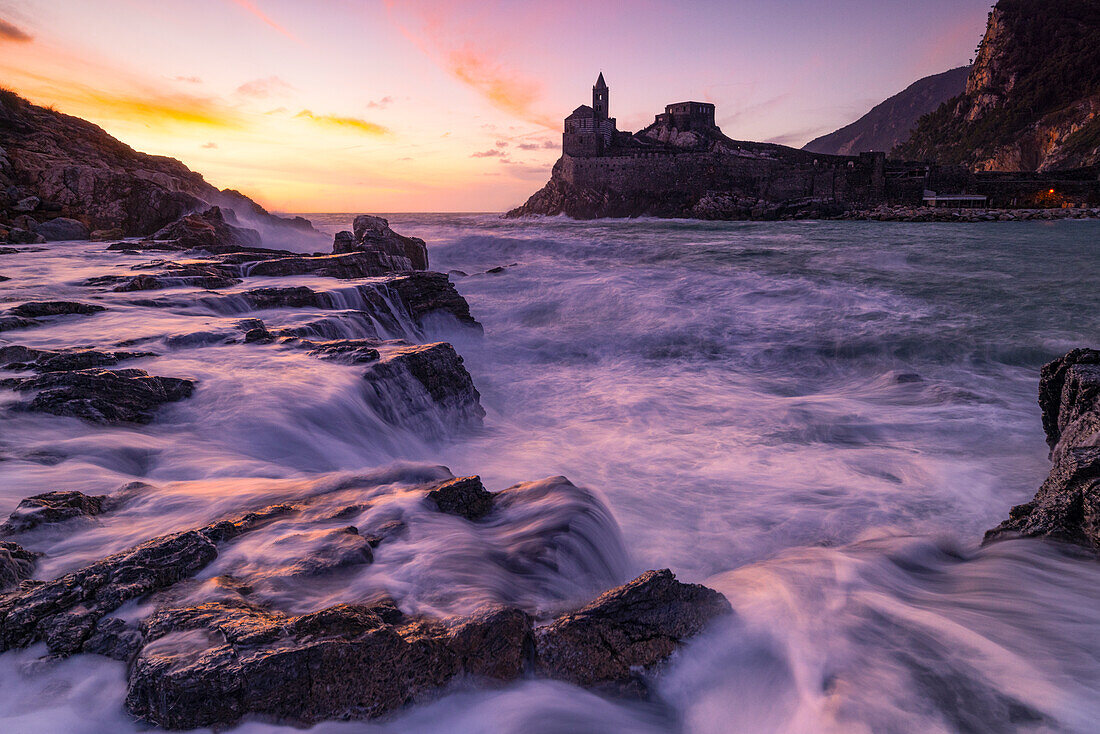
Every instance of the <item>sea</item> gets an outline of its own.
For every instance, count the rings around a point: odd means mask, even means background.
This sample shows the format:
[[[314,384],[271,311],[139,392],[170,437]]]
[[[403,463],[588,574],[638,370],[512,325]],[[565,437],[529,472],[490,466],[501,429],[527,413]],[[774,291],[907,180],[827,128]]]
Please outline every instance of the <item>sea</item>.
[[[271,605],[296,614],[386,590],[407,610],[436,615],[462,614],[489,600],[517,603],[533,611],[577,604],[648,569],[670,568],[681,581],[707,584],[726,595],[736,612],[684,646],[655,676],[649,701],[624,700],[537,678],[495,687],[461,684],[379,722],[325,722],[310,732],[642,733],[1096,732],[1100,727],[1100,561],[1072,549],[1036,539],[981,544],[983,534],[1032,496],[1050,469],[1037,399],[1040,366],[1075,347],[1100,347],[1100,221],[957,224],[807,221],[774,223],[655,220],[504,219],[498,214],[388,214],[393,230],[427,241],[431,269],[448,273],[484,332],[439,318],[423,338],[451,342],[462,356],[487,412],[482,428],[450,431],[443,414],[401,429],[388,425],[364,393],[360,369],[270,345],[228,345],[188,334],[221,334],[246,315],[276,325],[296,323],[297,311],[241,314],[218,300],[182,291],[158,308],[134,305],[133,294],[105,294],[106,313],[0,336],[0,342],[42,347],[144,343],[162,356],[134,366],[199,381],[193,398],[164,407],[150,426],[106,428],[70,419],[7,410],[19,396],[0,390],[0,516],[28,495],[65,488],[103,495],[137,480],[149,485],[115,514],[30,536],[26,546],[43,554],[36,578],[51,578],[148,538],[256,507],[369,483],[376,508],[404,511],[411,534],[350,575],[315,582],[283,572],[294,560],[319,551],[319,533],[249,536],[200,575],[252,574]],[[44,662],[40,647],[0,654],[0,732],[145,732],[125,711],[126,664],[90,655]],[[441,466],[458,476],[478,474],[490,491],[562,475],[586,493],[547,497],[544,507],[507,517],[485,533],[424,512],[401,482]],[[161,256],[109,253],[93,242],[0,257],[0,299],[89,298],[83,280]],[[498,562],[501,556],[550,533],[560,538],[543,549],[556,556],[533,571]],[[352,214],[306,214],[328,235],[351,227]],[[232,731],[250,734],[300,731],[277,721],[247,720]],[[298,280],[319,290],[346,286],[329,279]]]

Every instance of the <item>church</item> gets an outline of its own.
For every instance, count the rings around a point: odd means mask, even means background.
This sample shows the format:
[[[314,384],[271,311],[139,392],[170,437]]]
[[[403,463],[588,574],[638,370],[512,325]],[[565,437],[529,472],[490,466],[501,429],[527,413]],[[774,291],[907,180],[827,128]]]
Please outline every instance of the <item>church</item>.
[[[642,142],[629,132],[617,131],[616,120],[609,113],[610,92],[601,71],[592,90],[592,104],[577,107],[564,121],[563,154],[575,157],[596,157],[610,154],[612,149]],[[715,106],[710,103],[687,101],[667,105],[663,114],[656,115],[654,124],[675,129],[679,131],[719,132],[715,123]]]

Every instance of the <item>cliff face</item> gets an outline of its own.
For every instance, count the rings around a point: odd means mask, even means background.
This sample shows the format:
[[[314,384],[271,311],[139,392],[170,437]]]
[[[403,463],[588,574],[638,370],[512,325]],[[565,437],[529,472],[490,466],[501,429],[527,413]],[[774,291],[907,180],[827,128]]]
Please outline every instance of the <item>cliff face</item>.
[[[23,229],[59,217],[77,220],[91,229],[118,229],[128,235],[148,235],[183,215],[211,205],[232,209],[241,217],[256,224],[294,227],[306,231],[313,229],[305,219],[286,220],[269,214],[264,208],[241,193],[231,190],[220,191],[176,159],[137,152],[90,122],[32,104],[10,92],[0,91],[0,224],[18,219]]]
[[[1042,171],[1090,166],[1100,161],[1100,0],[1000,0],[989,16],[989,23],[964,93],[921,120],[910,139],[897,148],[899,156],[965,165],[976,171]]]
[[[839,155],[853,155],[867,151],[891,151],[899,144],[907,140],[921,117],[936,110],[942,103],[959,95],[965,90],[970,67],[960,67],[953,70],[921,79],[898,94],[881,103],[855,122],[827,135],[817,138],[804,146],[803,150],[817,153]]]

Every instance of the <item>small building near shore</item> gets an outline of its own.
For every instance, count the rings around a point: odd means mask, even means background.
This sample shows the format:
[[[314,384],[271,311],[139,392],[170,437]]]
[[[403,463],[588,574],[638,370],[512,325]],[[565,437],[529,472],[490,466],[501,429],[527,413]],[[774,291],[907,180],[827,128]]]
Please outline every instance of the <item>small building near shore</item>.
[[[975,209],[973,208],[983,209],[988,207],[988,197],[984,195],[958,194],[950,195],[939,195],[933,191],[925,190],[923,198],[923,204],[929,207],[938,208]]]

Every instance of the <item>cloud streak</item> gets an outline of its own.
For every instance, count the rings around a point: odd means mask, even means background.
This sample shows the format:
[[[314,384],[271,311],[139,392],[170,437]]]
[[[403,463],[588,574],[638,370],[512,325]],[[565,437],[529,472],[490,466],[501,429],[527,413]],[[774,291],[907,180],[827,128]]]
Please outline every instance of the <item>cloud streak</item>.
[[[33,36],[10,22],[0,19],[0,42],[7,42],[26,43],[33,40]]]
[[[270,76],[265,78],[255,79],[241,85],[234,91],[238,95],[255,99],[265,99],[286,94],[294,90],[293,86],[277,76]]]
[[[264,13],[250,0],[232,0],[233,3],[255,16],[267,25],[282,35],[297,43],[302,43],[300,39],[284,27],[276,22]]]
[[[315,115],[311,110],[303,110],[294,117],[298,119],[304,119],[320,126],[354,132],[374,136],[386,136],[392,134],[389,129],[381,125],[359,118],[330,115]]]

